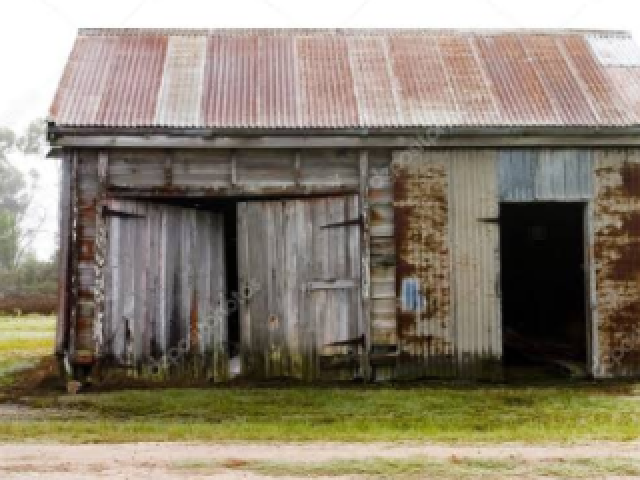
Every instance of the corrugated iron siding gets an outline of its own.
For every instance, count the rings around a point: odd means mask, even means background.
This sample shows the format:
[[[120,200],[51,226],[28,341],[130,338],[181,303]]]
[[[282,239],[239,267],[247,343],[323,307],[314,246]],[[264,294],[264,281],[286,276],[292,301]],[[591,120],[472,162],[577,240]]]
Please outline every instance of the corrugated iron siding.
[[[495,150],[467,150],[449,153],[449,161],[451,166],[450,197],[451,210],[450,233],[452,263],[453,313],[455,328],[455,347],[458,365],[458,377],[486,378],[498,377],[500,373],[499,364],[502,353],[501,313],[499,293],[499,226],[494,222],[499,213]]]
[[[626,83],[625,78],[638,78],[637,50],[627,33],[605,32],[598,36],[578,32],[538,33],[534,32],[376,31],[225,30],[195,31],[81,30],[62,78],[50,114],[57,125],[134,127],[151,126],[242,128],[318,128],[464,126],[624,126],[640,123],[636,83]]]
[[[427,375],[450,376],[455,374],[455,332],[452,317],[453,308],[451,280],[450,209],[449,195],[450,187],[450,166],[448,154],[429,153],[427,158],[409,151],[395,154],[392,166],[394,197],[394,217],[397,261],[396,266],[397,324],[400,354],[398,366],[398,375],[415,376]]]
[[[185,126],[201,124],[201,110],[200,106],[202,95],[204,71],[206,59],[206,47],[207,39],[203,37],[188,37],[170,37],[158,99],[155,122],[159,125],[168,125]]]
[[[396,152],[393,163],[394,207],[397,253],[398,341],[401,350],[398,375],[411,376],[429,375],[492,378],[500,375],[498,364],[502,354],[502,340],[500,326],[500,307],[498,287],[499,251],[499,230],[494,220],[498,217],[498,191],[496,167],[496,150],[458,150],[447,151]]]
[[[397,265],[396,289],[398,300],[398,342],[402,352],[411,356],[400,359],[399,374],[412,376],[430,374],[480,378],[495,378],[499,376],[502,345],[499,273],[499,202],[574,201],[590,201],[592,197],[592,153],[587,150],[565,149],[457,149],[452,151],[431,150],[395,152],[393,166],[394,201]],[[414,347],[418,339],[429,344],[421,349]]]
[[[498,151],[498,168],[500,201],[509,202],[555,201],[588,201],[592,196],[592,156],[590,150],[562,149],[512,149]]]
[[[616,150],[602,150],[597,152],[595,164],[595,194],[593,217],[597,317],[595,373],[600,376],[640,375],[640,151],[633,149]]]

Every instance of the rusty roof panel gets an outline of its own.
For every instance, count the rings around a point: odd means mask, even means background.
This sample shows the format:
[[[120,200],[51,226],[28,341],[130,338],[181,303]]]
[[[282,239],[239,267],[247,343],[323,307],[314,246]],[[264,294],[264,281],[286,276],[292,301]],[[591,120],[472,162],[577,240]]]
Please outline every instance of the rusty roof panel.
[[[380,37],[354,37],[349,39],[349,55],[351,69],[353,76],[355,95],[359,117],[359,123],[367,125],[377,123],[383,126],[391,126],[403,123],[400,117],[400,107],[397,102],[397,88],[394,87],[386,44]]]
[[[158,125],[196,126],[201,124],[200,115],[200,101],[202,97],[203,80],[207,46],[206,37],[182,37],[169,37],[167,56],[157,105],[155,121]]]
[[[640,68],[624,67],[612,67],[607,69],[608,76],[614,84],[616,89],[622,92],[626,105],[630,105],[633,109],[632,114],[634,118],[640,118]]]
[[[523,45],[521,37],[512,35],[497,35],[479,37],[477,42],[490,79],[495,87],[496,99],[504,116],[514,123],[522,123],[526,125],[533,125],[561,123],[560,119],[556,118],[550,99],[540,79],[540,75]]]
[[[617,92],[614,86],[606,74],[605,70],[595,57],[584,37],[568,36],[562,40],[570,62],[576,72],[576,76],[582,81],[590,97],[591,102],[597,113],[599,124],[610,125],[638,123],[638,119],[628,114],[633,106],[625,105],[622,98],[622,92]]]
[[[162,79],[168,38],[163,36],[153,35],[144,36],[126,36],[118,37],[114,48],[110,49],[109,66],[105,76],[106,82],[96,120],[98,124],[109,126],[135,126],[155,123],[156,101]]]
[[[596,117],[591,108],[588,96],[582,89],[580,83],[574,76],[571,69],[558,45],[558,39],[547,36],[530,36],[522,39],[522,43],[528,54],[529,59],[534,65],[538,72],[545,89],[546,94],[552,104],[556,117],[564,124],[574,124],[583,122],[592,123],[596,121]]]
[[[401,30],[277,30],[80,30],[50,111],[52,121],[61,126],[260,128],[338,128],[566,126],[640,126],[638,91],[639,50],[626,32],[496,32]]]
[[[240,127],[251,126],[259,126],[258,121],[256,98],[256,93],[258,82],[257,62],[258,58],[258,42],[256,37],[214,35],[209,38],[204,90],[204,126],[223,127],[229,125]]]
[[[398,36],[389,38],[390,51],[393,63],[393,70],[400,86],[402,97],[402,105],[405,118],[408,125],[441,125],[445,126],[461,124],[461,112],[457,109],[450,84],[445,71],[438,43],[438,38],[434,36]]]
[[[321,127],[354,127],[359,125],[353,78],[351,72],[347,43],[345,38],[338,36],[311,36],[296,39],[297,55],[301,88],[301,98],[302,108],[301,117],[302,125],[307,125]]]
[[[463,114],[465,123],[475,125],[492,125],[500,120],[498,109],[494,101],[492,87],[478,58],[473,40],[460,36],[448,35],[440,38],[439,43],[444,67],[448,74],[457,107]]]
[[[295,45],[292,39],[285,37],[272,37],[260,38],[260,55],[258,68],[262,73],[258,91],[259,99],[258,105],[260,116],[259,126],[264,127],[272,126],[277,128],[298,125],[297,107],[299,95],[298,80],[295,68]]]

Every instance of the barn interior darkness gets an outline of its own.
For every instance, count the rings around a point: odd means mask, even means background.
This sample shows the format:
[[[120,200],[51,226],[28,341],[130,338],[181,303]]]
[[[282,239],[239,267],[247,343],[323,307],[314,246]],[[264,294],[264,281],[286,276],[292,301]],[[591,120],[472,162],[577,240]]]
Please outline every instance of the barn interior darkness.
[[[500,208],[501,293],[502,297],[504,357],[505,366],[553,366],[560,367],[571,362],[582,365],[586,365],[587,349],[587,338],[584,235],[584,203],[502,203]]]

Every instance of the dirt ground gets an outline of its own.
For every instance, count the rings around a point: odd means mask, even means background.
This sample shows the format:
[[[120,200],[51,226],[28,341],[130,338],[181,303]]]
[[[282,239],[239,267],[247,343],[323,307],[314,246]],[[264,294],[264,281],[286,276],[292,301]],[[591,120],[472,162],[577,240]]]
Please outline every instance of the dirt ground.
[[[248,479],[269,478],[235,468],[224,468],[225,463],[232,464],[237,461],[256,460],[303,462],[319,462],[336,459],[363,459],[375,457],[398,458],[425,456],[436,459],[447,459],[454,455],[460,458],[475,458],[496,459],[519,458],[528,460],[608,457],[640,459],[640,442],[626,443],[601,443],[589,445],[563,446],[529,446],[521,445],[477,446],[446,446],[410,443],[345,444],[338,443],[286,444],[207,444],[151,443],[99,445],[11,444],[0,445],[0,479],[78,479],[95,478],[128,479],[152,478],[157,479],[175,479],[198,478],[230,479],[241,478]],[[213,471],[201,472],[176,467],[180,465],[197,465],[202,464],[221,465]]]

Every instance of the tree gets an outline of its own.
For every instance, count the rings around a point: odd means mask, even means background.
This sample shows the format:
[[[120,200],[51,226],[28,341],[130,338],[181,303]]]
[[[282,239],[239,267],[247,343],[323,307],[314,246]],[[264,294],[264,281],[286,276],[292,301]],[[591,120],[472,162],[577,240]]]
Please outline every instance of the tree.
[[[30,228],[25,228],[25,220],[37,188],[39,176],[35,170],[31,170],[27,176],[9,162],[8,155],[15,152],[20,152],[28,155],[41,153],[45,144],[45,131],[44,122],[35,121],[31,123],[24,134],[19,137],[9,128],[0,128],[0,269],[14,270],[29,252],[38,231],[44,222],[44,216],[34,219]]]

